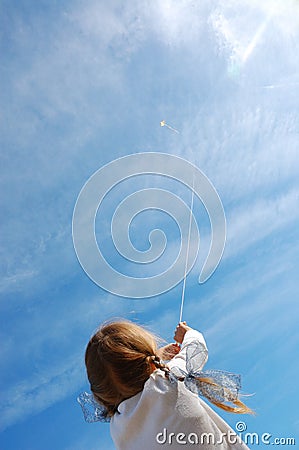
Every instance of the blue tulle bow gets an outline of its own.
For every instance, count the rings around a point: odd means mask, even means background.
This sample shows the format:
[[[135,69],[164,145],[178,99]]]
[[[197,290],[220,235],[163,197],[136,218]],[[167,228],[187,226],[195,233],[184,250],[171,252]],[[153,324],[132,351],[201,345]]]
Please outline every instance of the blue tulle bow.
[[[194,341],[186,346],[186,372],[180,368],[176,366],[172,368],[169,373],[169,379],[171,383],[176,383],[180,381],[184,382],[185,386],[192,392],[207,399],[212,402],[235,402],[238,398],[238,394],[241,388],[241,376],[220,370],[211,369],[202,371],[202,369],[207,360],[208,354],[206,347],[202,344]],[[98,403],[95,399],[93,395],[86,392],[82,392],[77,399],[82,409],[85,421],[90,423],[95,422],[111,422],[106,408]]]
[[[202,370],[203,367],[207,360],[208,354],[207,350],[204,345],[198,342],[192,342],[186,346],[186,372],[180,368],[175,366],[171,370],[169,376],[170,381],[173,382],[183,381],[186,387],[192,392],[200,396],[204,397],[213,402],[232,402],[238,399],[238,394],[241,388],[241,376],[236,374],[214,369],[206,370]]]
[[[110,418],[108,415],[107,409],[103,406],[98,403],[94,398],[93,394],[88,393],[83,391],[77,398],[77,400],[80,405],[81,406],[85,421],[89,423],[98,422],[110,422]]]

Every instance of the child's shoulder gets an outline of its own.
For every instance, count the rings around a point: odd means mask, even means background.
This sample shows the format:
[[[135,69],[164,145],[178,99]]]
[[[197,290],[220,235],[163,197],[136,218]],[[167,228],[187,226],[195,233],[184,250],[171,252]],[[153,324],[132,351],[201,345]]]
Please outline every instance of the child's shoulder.
[[[143,395],[151,395],[158,396],[164,394],[172,395],[177,390],[175,384],[170,382],[165,373],[165,372],[160,369],[156,369],[150,376],[146,382],[144,386]]]

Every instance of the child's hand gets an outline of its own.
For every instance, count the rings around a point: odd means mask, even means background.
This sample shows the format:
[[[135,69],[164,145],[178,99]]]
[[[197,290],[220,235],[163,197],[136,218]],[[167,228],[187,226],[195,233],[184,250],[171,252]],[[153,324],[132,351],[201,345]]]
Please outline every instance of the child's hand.
[[[169,344],[165,346],[158,349],[157,354],[162,360],[166,360],[167,361],[171,359],[177,354],[178,354],[180,350],[180,346],[178,344],[174,343],[173,344]]]
[[[180,322],[176,328],[175,334],[174,336],[174,340],[179,343],[182,344],[185,334],[188,330],[192,329],[191,327],[187,326],[186,322]]]

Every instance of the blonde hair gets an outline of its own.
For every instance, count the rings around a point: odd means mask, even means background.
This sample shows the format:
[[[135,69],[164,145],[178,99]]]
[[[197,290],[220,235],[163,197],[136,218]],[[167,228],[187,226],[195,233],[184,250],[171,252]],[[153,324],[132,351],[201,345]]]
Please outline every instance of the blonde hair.
[[[90,340],[87,346],[85,354],[85,362],[92,393],[97,401],[105,407],[109,416],[113,416],[117,410],[118,405],[124,400],[133,396],[142,391],[145,383],[156,368],[163,370],[168,379],[169,371],[166,365],[162,362],[157,354],[157,337],[146,329],[131,322],[123,320],[104,324],[99,329]],[[248,408],[239,400],[234,401],[236,408],[208,399],[213,403],[224,410],[236,413],[249,413],[253,412]],[[203,380],[208,384],[214,384],[209,378]]]
[[[157,358],[156,354],[157,350],[157,340],[154,335],[145,329],[129,321],[119,321],[105,324],[101,327],[90,340],[87,346],[85,356],[85,361],[88,377],[95,399],[105,406],[109,415],[113,415],[117,410],[118,405],[124,400],[135,395],[143,389],[145,383],[155,369],[152,365]]]
[[[234,406],[229,405],[223,402],[217,401],[215,399],[211,398],[209,394],[207,388],[206,396],[204,390],[202,389],[204,395],[212,403],[216,406],[228,412],[240,414],[254,414],[254,412],[242,402],[239,398],[235,399],[234,396],[230,396],[230,392],[228,388],[223,388],[222,386],[221,390],[227,395],[227,398],[231,397],[231,402]],[[208,377],[196,377],[199,381],[203,382],[206,387],[212,386],[216,389],[220,387],[220,386]]]

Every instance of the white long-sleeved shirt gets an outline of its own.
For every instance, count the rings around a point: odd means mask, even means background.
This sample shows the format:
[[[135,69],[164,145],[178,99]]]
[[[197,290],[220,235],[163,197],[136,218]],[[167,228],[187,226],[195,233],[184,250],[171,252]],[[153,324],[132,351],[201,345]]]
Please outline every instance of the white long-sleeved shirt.
[[[111,435],[117,450],[162,450],[166,448],[173,450],[197,448],[204,450],[244,450],[248,448],[221,417],[210,408],[203,400],[186,388],[183,382],[170,383],[164,372],[158,369],[154,371],[146,382],[143,391],[124,401],[118,406],[118,412],[111,418],[110,429]],[[202,334],[195,330],[188,330],[185,334],[181,350],[168,364],[170,368],[176,366],[186,371],[186,346],[194,341],[200,342],[206,347],[205,341]]]

